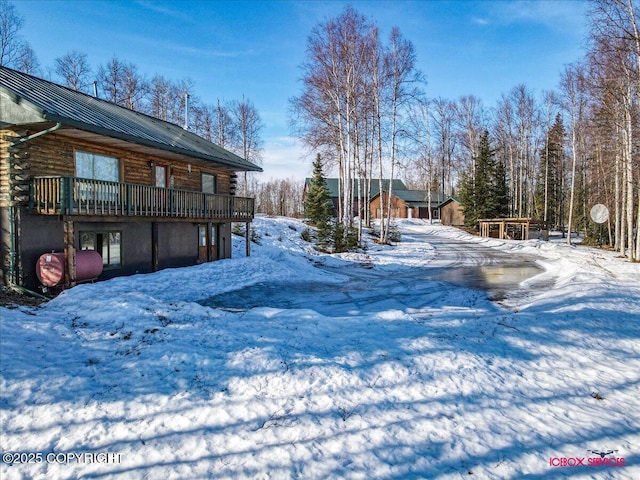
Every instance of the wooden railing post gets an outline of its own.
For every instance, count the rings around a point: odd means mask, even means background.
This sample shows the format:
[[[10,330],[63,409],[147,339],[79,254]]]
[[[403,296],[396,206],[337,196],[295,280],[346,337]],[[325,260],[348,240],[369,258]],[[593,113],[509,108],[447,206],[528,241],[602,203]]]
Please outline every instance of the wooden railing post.
[[[131,215],[132,200],[131,193],[131,186],[130,184],[126,184],[126,190],[125,188],[126,194],[126,208],[127,216]]]
[[[66,206],[65,204],[66,211],[62,213],[71,214],[73,213],[74,189],[74,182],[72,177],[61,177],[60,182],[61,180],[62,186],[61,184],[62,191],[66,191]]]

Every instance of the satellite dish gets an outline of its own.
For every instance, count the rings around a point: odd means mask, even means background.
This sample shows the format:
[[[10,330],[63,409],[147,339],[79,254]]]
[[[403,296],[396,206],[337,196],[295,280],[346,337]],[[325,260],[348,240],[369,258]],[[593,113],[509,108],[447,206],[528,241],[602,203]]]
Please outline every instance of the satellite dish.
[[[607,221],[609,217],[609,210],[605,205],[601,204],[596,204],[591,208],[590,212],[590,216],[593,221],[598,224],[601,224]]]

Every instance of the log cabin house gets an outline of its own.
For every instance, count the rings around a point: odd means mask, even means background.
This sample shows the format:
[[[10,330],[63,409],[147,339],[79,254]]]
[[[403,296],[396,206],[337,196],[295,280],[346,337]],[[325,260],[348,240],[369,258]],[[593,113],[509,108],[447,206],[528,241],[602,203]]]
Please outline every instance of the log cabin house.
[[[428,192],[420,190],[409,190],[400,179],[382,179],[383,196],[380,195],[380,181],[376,179],[371,180],[369,200],[365,195],[365,179],[354,179],[352,189],[354,198],[352,208],[352,216],[358,216],[358,207],[369,208],[370,218],[377,219],[381,217],[380,198],[384,199],[385,209],[390,185],[392,190],[392,218],[429,218],[429,208],[431,208],[433,220],[439,218],[439,211],[437,207],[443,198],[440,194],[432,192],[431,204],[428,203]],[[325,180],[333,206],[332,215],[337,215],[340,198],[340,182],[338,178],[326,178]],[[303,196],[303,201],[312,182],[312,178],[306,178]]]
[[[38,285],[35,269],[39,256],[52,252],[64,252],[64,285],[72,287],[76,282],[76,251],[95,250],[101,255],[103,264],[101,279],[211,261],[231,257],[231,222],[244,222],[248,228],[254,216],[254,199],[235,196],[237,172],[262,171],[259,167],[179,126],[5,67],[0,67],[0,251],[4,284],[36,289]]]
[[[430,202],[428,192],[421,190],[409,190],[405,188],[403,189],[395,189],[391,191],[391,218],[412,218],[429,219],[429,210],[431,210],[431,219],[440,219],[438,206],[442,195],[432,192]],[[382,201],[385,209],[387,205],[389,195],[387,191],[383,191],[382,195],[376,194],[372,199],[370,204],[371,218],[381,218],[382,211],[380,203]]]
[[[355,217],[359,215],[359,207],[366,208],[369,206],[371,199],[378,195],[380,183],[378,179],[372,179],[370,185],[369,199],[366,198],[365,189],[366,191],[366,179],[360,178],[358,179],[352,179],[352,190],[353,194],[352,215]],[[341,199],[341,183],[339,178],[326,178],[325,181],[332,204],[332,208],[331,215],[337,216]],[[406,189],[403,182],[395,178],[391,186],[395,189]],[[307,192],[312,183],[312,178],[306,178],[303,195],[303,202],[306,197]],[[390,179],[383,179],[383,189],[388,190]]]

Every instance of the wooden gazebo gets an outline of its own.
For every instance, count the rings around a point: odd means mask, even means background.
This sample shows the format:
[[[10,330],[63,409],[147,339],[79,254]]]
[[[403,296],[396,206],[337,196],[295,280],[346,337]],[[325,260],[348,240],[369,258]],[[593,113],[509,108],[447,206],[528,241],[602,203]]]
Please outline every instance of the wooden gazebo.
[[[492,231],[498,231],[498,238],[502,239],[513,238],[508,236],[507,233],[513,227],[513,231],[520,231],[520,239],[528,239],[531,220],[530,218],[498,218],[494,219],[479,219],[480,235],[484,237],[490,237]]]

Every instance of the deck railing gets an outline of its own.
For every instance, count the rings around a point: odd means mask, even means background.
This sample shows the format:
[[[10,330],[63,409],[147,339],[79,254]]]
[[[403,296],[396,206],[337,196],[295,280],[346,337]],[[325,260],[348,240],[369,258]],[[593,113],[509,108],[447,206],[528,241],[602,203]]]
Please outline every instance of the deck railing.
[[[31,208],[35,213],[49,215],[137,216],[170,217],[202,219],[224,219],[234,221],[252,221],[254,214],[254,200],[249,198],[164,188],[139,184],[113,182],[64,176],[49,176],[45,177],[35,177],[32,181],[30,200]]]

